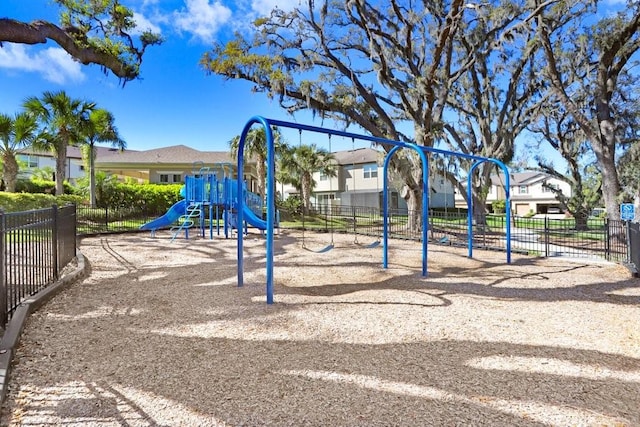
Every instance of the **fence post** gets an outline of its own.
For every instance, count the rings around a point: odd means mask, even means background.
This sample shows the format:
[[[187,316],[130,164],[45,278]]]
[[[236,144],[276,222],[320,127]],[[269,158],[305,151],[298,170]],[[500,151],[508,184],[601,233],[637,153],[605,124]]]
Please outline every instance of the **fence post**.
[[[3,330],[8,320],[8,313],[6,271],[7,266],[5,245],[6,237],[6,218],[3,210],[0,208],[0,326]]]
[[[550,235],[549,237],[550,232],[549,223],[549,219],[545,214],[544,221],[544,245],[545,257],[549,257]]]
[[[630,225],[630,221],[626,220],[625,222],[624,220],[625,226],[625,230],[627,247],[626,254],[626,260],[624,260],[628,263],[631,263],[632,259],[631,258],[631,240]]]
[[[74,235],[73,244],[73,251],[74,257],[77,253],[77,238],[78,234],[77,223],[77,215],[78,217],[77,209],[77,205],[73,203],[73,237]]]
[[[109,232],[109,224],[108,211],[108,207],[105,207],[105,232]]]
[[[58,253],[58,236],[59,216],[58,207],[55,203],[52,207],[52,257],[54,272],[53,271],[55,280],[59,280],[59,273],[60,269]]]
[[[604,218],[605,234],[605,258],[606,260],[610,260],[611,256],[610,239],[610,222],[608,218]]]
[[[628,239],[627,243],[628,245],[627,249],[629,256],[630,262],[634,267],[634,274],[636,277],[640,277],[640,223],[633,223],[628,225],[629,229]]]

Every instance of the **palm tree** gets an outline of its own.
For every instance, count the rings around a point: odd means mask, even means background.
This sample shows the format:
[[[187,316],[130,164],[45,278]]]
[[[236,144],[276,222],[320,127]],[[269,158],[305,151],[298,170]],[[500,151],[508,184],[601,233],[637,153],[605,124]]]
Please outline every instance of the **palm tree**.
[[[256,169],[258,192],[264,201],[266,190],[266,168],[267,156],[266,133],[263,127],[250,129],[245,139],[244,150],[245,158],[255,158],[256,162]],[[232,158],[237,159],[237,155],[239,147],[240,136],[236,136],[229,142]],[[277,128],[273,128],[272,131],[274,139],[275,151],[279,151],[282,144],[282,138],[281,134]]]
[[[291,149],[283,153],[280,162],[281,173],[279,175],[280,179],[284,179],[284,182],[293,185],[301,192],[305,214],[309,212],[311,194],[316,184],[312,177],[315,172],[318,172],[329,177],[336,177],[335,157],[325,149],[319,147],[315,144],[310,145],[301,145]]]
[[[20,149],[30,145],[35,141],[38,136],[38,128],[36,119],[25,112],[16,113],[14,117],[4,114],[0,114],[0,154],[2,155],[3,169],[3,178],[7,192],[15,192],[16,185],[19,168],[16,156]]]
[[[96,180],[94,164],[96,155],[95,144],[99,142],[104,143],[109,143],[114,147],[123,151],[126,147],[126,143],[120,136],[117,129],[114,124],[115,119],[112,113],[104,109],[95,109],[90,112],[87,120],[83,121],[82,132],[84,138],[81,149],[83,160],[89,173],[89,191],[91,208],[96,206]]]
[[[50,150],[56,158],[56,173],[55,177],[56,195],[64,194],[63,184],[66,176],[67,147],[76,145],[84,140],[82,132],[84,123],[88,120],[89,115],[95,108],[95,104],[87,101],[72,99],[63,91],[55,92],[45,91],[41,98],[31,97],[24,102],[25,109],[39,120],[42,127],[43,137],[34,144],[35,148]]]

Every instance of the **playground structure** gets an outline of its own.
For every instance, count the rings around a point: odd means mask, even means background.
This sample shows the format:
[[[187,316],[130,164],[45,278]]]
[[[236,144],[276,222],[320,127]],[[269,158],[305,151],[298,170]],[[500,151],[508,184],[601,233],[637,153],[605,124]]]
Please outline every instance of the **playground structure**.
[[[427,277],[428,225],[428,203],[429,199],[428,166],[427,152],[460,157],[474,161],[467,175],[468,243],[468,257],[473,258],[473,227],[472,220],[473,204],[471,179],[475,170],[481,163],[490,162],[501,168],[505,178],[505,191],[506,205],[510,207],[510,192],[509,171],[504,163],[496,159],[428,147],[419,146],[415,144],[341,131],[254,116],[246,123],[239,140],[237,170],[244,170],[244,144],[249,131],[254,124],[262,125],[266,133],[267,163],[266,220],[265,224],[266,234],[266,304],[273,304],[273,263],[274,229],[276,222],[275,195],[275,147],[272,126],[290,128],[330,135],[334,135],[395,146],[385,155],[383,174],[384,179],[383,196],[383,268],[388,268],[388,166],[393,155],[402,148],[416,151],[422,162],[422,238],[422,276]],[[243,233],[237,233],[237,272],[238,288],[244,285],[244,264]],[[506,209],[506,262],[511,264],[511,231],[510,210]],[[239,186],[237,190],[237,221],[243,223],[246,210],[242,190]]]
[[[239,228],[238,224],[243,224],[245,232],[248,224],[264,231],[267,226],[266,222],[260,218],[262,214],[262,201],[260,196],[247,190],[246,183],[239,185],[238,180],[228,177],[224,168],[221,179],[216,173],[211,173],[209,168],[201,168],[198,172],[185,177],[185,182],[181,192],[183,199],[171,206],[165,214],[141,226],[140,230],[149,230],[154,236],[157,229],[170,227],[172,242],[181,232],[185,232],[185,238],[189,238],[189,231],[197,227],[204,238],[207,227],[209,231],[209,238],[213,240],[214,228],[217,235],[221,234],[220,220],[222,219],[224,236],[228,238],[231,233]],[[244,210],[241,221],[238,221],[238,209]],[[238,204],[238,196],[243,202]]]

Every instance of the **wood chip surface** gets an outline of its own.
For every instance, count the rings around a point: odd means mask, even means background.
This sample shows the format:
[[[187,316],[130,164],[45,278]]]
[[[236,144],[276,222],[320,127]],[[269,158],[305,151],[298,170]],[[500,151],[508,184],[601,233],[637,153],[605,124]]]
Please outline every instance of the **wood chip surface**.
[[[102,236],[82,239],[80,248],[90,266],[90,275],[66,289],[31,316],[23,332],[0,421],[2,426],[572,426],[640,426],[640,282],[618,265],[514,255],[510,265],[502,252],[475,251],[471,260],[464,248],[429,245],[428,278],[421,275],[421,244],[414,242],[390,240],[389,269],[382,269],[382,247],[366,249],[367,239],[350,235],[333,235],[335,249],[323,254],[312,252],[330,243],[331,234],[305,234],[303,250],[300,232],[283,232],[275,240],[275,305],[265,304],[265,238],[255,233],[245,239],[244,286],[238,289],[236,240],[192,238],[171,241],[166,231],[153,238],[147,234]]]

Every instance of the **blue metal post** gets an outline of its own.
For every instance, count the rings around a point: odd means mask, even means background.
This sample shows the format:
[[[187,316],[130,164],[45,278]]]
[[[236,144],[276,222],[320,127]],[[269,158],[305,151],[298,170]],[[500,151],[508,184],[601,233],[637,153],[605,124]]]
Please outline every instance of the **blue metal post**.
[[[476,162],[472,166],[467,176],[467,208],[468,212],[467,215],[468,223],[467,227],[468,249],[468,257],[471,258],[473,257],[473,213],[474,207],[472,193],[472,180],[473,172],[480,163]]]

